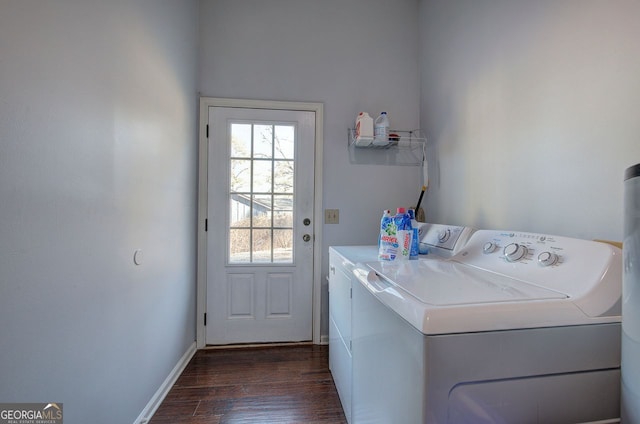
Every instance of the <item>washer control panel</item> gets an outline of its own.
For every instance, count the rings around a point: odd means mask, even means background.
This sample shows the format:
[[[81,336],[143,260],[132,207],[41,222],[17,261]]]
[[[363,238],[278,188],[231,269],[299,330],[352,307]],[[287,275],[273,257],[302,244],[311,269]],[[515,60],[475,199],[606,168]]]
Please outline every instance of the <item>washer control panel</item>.
[[[482,253],[485,255],[497,254],[500,259],[510,263],[521,262],[535,262],[540,266],[544,267],[558,265],[562,264],[561,253],[565,249],[558,241],[557,237],[542,235],[538,235],[530,233],[498,232],[499,233],[489,235],[489,239],[482,244]]]
[[[603,275],[620,261],[621,252],[618,248],[599,242],[552,235],[511,231],[477,230],[471,236],[465,246],[450,260],[547,288],[553,289],[569,295],[582,293],[597,285]],[[612,274],[619,273],[621,270],[613,269]]]

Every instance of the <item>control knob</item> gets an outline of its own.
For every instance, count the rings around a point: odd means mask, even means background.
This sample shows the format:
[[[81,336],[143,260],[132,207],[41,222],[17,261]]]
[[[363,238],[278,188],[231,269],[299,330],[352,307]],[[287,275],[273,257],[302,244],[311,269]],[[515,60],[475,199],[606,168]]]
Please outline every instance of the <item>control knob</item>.
[[[526,255],[528,251],[526,246],[516,243],[511,243],[505,247],[503,251],[506,259],[510,262],[515,262],[521,259]]]
[[[486,242],[483,246],[483,253],[486,254],[492,253],[497,249],[497,245],[493,242],[489,241],[490,242]]]
[[[558,255],[554,253],[547,251],[546,251],[539,254],[537,259],[539,265],[544,267],[553,265],[557,263],[558,259]]]
[[[443,229],[445,230],[440,230],[438,233],[438,240],[442,243],[446,242],[450,237],[451,234],[449,229]]]

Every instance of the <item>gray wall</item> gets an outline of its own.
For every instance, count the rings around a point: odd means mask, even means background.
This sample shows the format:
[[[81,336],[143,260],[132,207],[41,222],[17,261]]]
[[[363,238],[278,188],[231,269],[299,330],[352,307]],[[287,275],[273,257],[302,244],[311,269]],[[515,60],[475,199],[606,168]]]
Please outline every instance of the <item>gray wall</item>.
[[[420,168],[350,163],[347,147],[347,129],[352,126],[358,112],[364,110],[374,117],[384,109],[389,113],[392,129],[414,129],[419,127],[418,32],[418,0],[269,0],[202,0],[200,16],[200,89],[204,96],[322,102],[325,108],[324,145],[323,208],[340,209],[340,224],[324,225],[322,274],[324,283],[328,260],[327,250],[330,245],[375,244],[382,210],[416,203],[422,183]],[[323,315],[321,334],[327,334],[328,318],[326,283],[323,289]]]
[[[195,268],[197,69],[197,1],[112,1],[60,0],[56,1],[0,0],[0,402],[64,402],[65,423],[132,423],[195,338]],[[133,264],[134,249],[143,249],[144,261],[139,267]]]
[[[421,122],[430,135],[431,186],[426,197],[428,210],[437,221],[489,228],[522,230],[586,238],[622,239],[622,185],[624,168],[640,161],[640,33],[640,3],[636,0],[573,0],[523,1],[501,0],[420,0]]]

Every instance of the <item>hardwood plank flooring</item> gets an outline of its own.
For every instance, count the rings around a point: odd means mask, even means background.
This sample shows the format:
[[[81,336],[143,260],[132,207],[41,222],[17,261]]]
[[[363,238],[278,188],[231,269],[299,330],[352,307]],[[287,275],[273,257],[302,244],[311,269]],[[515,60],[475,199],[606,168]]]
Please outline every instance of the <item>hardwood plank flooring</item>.
[[[150,424],[267,424],[320,423],[347,424],[328,365],[328,346],[308,345],[297,345],[205,350],[198,350],[150,421]]]

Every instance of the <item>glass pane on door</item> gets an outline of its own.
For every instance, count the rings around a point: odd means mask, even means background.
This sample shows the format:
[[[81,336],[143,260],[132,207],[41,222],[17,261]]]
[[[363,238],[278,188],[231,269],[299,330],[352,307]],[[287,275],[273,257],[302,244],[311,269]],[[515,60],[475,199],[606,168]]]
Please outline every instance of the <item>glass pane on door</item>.
[[[294,187],[295,125],[237,122],[233,122],[230,129],[230,140],[231,146],[229,192],[230,205],[228,263],[240,264],[293,263],[293,221]]]

